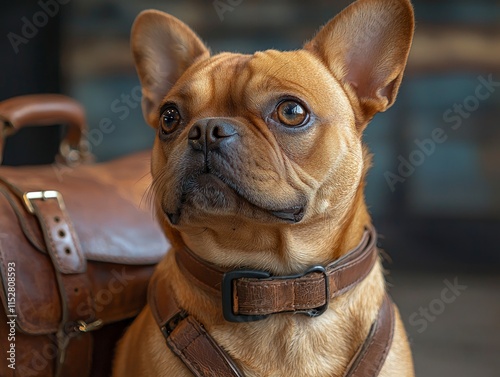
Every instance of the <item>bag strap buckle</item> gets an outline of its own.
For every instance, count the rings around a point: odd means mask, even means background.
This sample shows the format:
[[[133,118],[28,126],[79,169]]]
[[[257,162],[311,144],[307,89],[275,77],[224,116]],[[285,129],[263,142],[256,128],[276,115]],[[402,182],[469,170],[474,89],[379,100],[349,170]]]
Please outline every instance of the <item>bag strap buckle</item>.
[[[32,214],[36,213],[34,207],[31,201],[35,200],[39,200],[56,199],[61,210],[65,210],[65,205],[61,193],[57,191],[53,190],[46,190],[44,191],[35,191],[27,192],[23,194],[23,199],[26,209]]]

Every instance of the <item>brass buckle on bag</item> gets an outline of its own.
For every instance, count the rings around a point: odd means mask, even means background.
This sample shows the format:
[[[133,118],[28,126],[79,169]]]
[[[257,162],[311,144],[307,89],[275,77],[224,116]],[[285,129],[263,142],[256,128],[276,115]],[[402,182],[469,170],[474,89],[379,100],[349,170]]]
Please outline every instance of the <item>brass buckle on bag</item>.
[[[103,326],[104,322],[100,319],[90,323],[86,323],[85,321],[81,320],[77,321],[77,327],[76,327],[78,331],[84,333],[100,329]]]
[[[56,199],[61,210],[65,210],[65,206],[62,195],[60,192],[53,190],[46,190],[44,191],[37,191],[27,192],[23,194],[23,198],[25,206],[30,213],[34,214],[35,210],[31,201],[34,200],[39,200]]]

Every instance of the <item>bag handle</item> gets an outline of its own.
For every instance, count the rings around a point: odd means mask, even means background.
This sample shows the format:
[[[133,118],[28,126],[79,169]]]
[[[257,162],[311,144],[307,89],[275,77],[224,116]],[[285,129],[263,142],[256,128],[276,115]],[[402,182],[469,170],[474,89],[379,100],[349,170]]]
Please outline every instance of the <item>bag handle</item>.
[[[91,159],[91,155],[85,147],[83,136],[87,128],[85,112],[80,103],[69,97],[59,94],[34,94],[14,97],[0,102],[0,163],[2,159],[3,153],[4,138],[17,132],[18,130],[27,126],[43,126],[59,124],[68,124],[68,130],[64,138],[61,143],[59,153],[65,163],[70,165]]]

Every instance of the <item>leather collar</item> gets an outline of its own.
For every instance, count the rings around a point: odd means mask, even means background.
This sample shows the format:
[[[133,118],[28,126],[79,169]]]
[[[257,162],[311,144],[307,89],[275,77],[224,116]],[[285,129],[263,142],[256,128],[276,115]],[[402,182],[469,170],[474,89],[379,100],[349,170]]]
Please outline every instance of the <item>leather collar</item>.
[[[288,312],[301,313],[314,317],[320,315],[327,309],[329,301],[351,289],[364,279],[371,271],[377,259],[377,251],[376,244],[377,236],[374,228],[370,225],[364,232],[361,242],[344,256],[326,266],[312,266],[302,274],[290,276],[272,276],[268,272],[252,270],[238,270],[226,271],[200,258],[186,248],[176,250],[176,261],[182,272],[192,281],[200,287],[213,294],[222,296],[223,313],[226,320],[233,322],[245,322],[265,319],[269,314]]]

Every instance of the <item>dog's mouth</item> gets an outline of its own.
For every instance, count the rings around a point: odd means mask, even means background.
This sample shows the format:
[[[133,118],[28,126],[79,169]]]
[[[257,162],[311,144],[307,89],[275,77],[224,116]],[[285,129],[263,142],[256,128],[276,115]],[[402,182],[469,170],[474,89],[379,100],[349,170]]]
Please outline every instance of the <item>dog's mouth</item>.
[[[304,207],[302,206],[298,206],[278,211],[269,211],[272,215],[280,219],[296,223],[302,220],[304,216]]]
[[[281,220],[292,223],[297,223],[301,221],[304,216],[304,207],[295,207],[279,211],[266,210],[270,215]],[[172,225],[177,225],[180,223],[181,213],[181,207],[177,212],[165,212],[165,213]]]
[[[267,210],[266,212],[276,218],[292,223],[297,223],[301,221],[304,216],[304,207],[294,207],[292,208],[279,211],[275,211]],[[173,212],[166,212],[166,216],[167,216],[172,225],[178,225],[180,221],[181,215],[181,209],[177,210],[179,211]]]
[[[242,208],[250,207],[253,215],[256,211],[261,214],[267,214],[263,217],[271,218],[289,223],[298,223],[303,219],[305,211],[305,204],[296,204],[286,208],[272,208],[258,203],[240,187],[224,177],[221,177],[212,173],[205,173],[195,177],[191,177],[183,183],[177,208],[173,211],[164,208],[164,212],[172,225],[179,225],[181,220],[182,215],[186,210],[195,208],[203,212],[218,214],[237,209],[238,213],[242,213]]]

